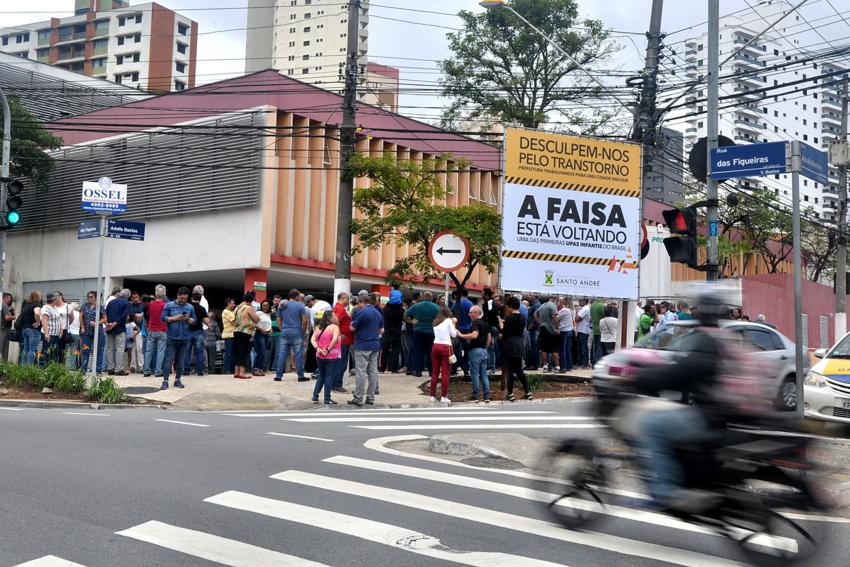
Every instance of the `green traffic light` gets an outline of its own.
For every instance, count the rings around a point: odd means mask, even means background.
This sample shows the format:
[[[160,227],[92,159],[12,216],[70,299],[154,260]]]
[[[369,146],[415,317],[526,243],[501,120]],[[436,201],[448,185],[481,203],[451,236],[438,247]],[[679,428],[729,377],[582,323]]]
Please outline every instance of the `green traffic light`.
[[[6,220],[9,225],[16,225],[20,220],[20,214],[16,211],[12,211],[7,213]]]

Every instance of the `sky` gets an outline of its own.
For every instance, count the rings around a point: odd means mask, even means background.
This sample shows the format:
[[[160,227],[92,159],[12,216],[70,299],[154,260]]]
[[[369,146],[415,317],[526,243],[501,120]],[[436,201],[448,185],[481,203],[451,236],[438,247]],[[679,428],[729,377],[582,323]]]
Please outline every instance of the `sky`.
[[[475,0],[372,0],[368,59],[401,68],[402,91],[420,87],[426,80],[431,90],[440,76],[435,62],[449,55],[445,34],[458,26],[460,21],[455,14],[462,9],[482,11]],[[203,84],[242,74],[244,67],[245,36],[247,0],[158,0],[162,4],[199,22],[199,38],[197,82]],[[648,27],[651,0],[578,0],[580,15],[602,20],[605,27],[614,30],[615,39],[622,48],[605,67],[636,72],[642,67],[646,40],[643,34]],[[669,33],[668,44],[675,44],[704,31],[707,9],[705,0],[666,0],[661,29]],[[809,0],[799,12],[829,40],[841,41],[850,34],[850,12],[845,0]],[[68,16],[73,10],[74,0],[38,0],[38,12],[21,11],[19,4],[9,0],[0,0],[0,28],[47,19],[51,16]],[[436,116],[444,102],[434,94],[402,94],[400,112],[417,117]],[[720,0],[720,14],[728,14],[756,5],[758,0]],[[832,7],[844,10],[842,20]],[[438,13],[412,12],[411,8]],[[131,0],[131,4],[142,4],[141,0]]]

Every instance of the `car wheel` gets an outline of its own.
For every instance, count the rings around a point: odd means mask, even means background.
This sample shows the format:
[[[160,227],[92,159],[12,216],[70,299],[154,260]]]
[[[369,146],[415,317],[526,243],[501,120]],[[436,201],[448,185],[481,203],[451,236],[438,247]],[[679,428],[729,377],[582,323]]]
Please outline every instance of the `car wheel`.
[[[796,400],[797,396],[795,376],[792,375],[785,378],[785,379],[780,389],[776,405],[777,405],[778,409],[785,411],[792,411],[796,409]]]

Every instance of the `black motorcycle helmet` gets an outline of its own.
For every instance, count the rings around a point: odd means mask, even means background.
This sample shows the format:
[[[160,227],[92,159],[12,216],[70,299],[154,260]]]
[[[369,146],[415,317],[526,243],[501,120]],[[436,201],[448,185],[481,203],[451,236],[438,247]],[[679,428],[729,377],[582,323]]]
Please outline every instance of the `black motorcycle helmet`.
[[[728,315],[728,304],[723,291],[715,286],[707,286],[699,291],[693,301],[693,305],[697,312],[701,324],[707,326],[717,326],[720,319]]]

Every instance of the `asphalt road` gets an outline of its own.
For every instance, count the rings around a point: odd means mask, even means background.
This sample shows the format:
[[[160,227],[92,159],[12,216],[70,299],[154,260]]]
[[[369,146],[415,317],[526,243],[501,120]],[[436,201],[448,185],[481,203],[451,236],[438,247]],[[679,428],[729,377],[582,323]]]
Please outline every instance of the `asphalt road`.
[[[572,567],[674,565],[724,567],[744,560],[725,539],[674,524],[662,527],[655,516],[612,517],[589,532],[571,532],[549,524],[545,510],[519,490],[528,482],[514,474],[391,453],[384,448],[385,437],[464,431],[506,431],[533,436],[561,436],[584,424],[582,402],[423,410],[372,410],[321,412],[198,413],[141,409],[86,411],[0,408],[0,565],[115,567],[190,566],[408,566],[453,564],[483,566],[527,566],[566,565]],[[840,517],[828,522],[805,520],[828,531],[835,542],[818,562],[818,566],[847,565],[849,522]]]

